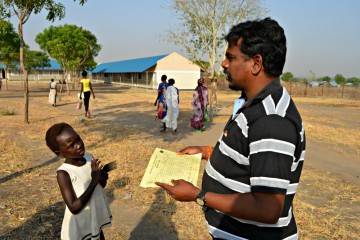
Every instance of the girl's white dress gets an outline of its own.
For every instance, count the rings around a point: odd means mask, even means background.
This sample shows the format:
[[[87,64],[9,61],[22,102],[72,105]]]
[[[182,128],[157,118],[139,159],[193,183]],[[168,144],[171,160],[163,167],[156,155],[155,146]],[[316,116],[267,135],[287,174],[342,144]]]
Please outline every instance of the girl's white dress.
[[[104,228],[110,226],[112,217],[110,209],[104,192],[102,186],[98,183],[89,201],[82,210],[82,211],[75,215],[71,213],[67,206],[66,207],[61,230],[61,239],[68,240],[89,239],[94,240],[100,238],[100,231]],[[64,163],[57,170],[64,170],[69,174],[73,187],[77,197],[81,196],[90,184],[91,180],[91,161],[93,158],[91,154],[87,153],[84,156],[87,161],[85,165],[79,167],[70,164]]]

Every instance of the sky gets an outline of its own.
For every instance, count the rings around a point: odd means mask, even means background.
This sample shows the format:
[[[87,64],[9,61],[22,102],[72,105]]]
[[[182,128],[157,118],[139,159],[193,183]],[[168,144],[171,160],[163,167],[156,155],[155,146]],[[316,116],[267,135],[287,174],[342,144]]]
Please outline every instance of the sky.
[[[297,77],[309,77],[311,70],[316,78],[327,76],[333,77],[337,74],[341,74],[347,78],[352,77],[360,77],[360,0],[263,0],[263,7],[268,10],[267,16],[277,20],[284,29],[287,40],[287,59],[283,72],[291,72]],[[24,26],[24,40],[32,50],[39,50],[39,47],[34,40],[37,34],[52,25],[74,24],[92,32],[97,38],[102,49],[95,60],[99,63],[154,56],[176,52],[186,57],[188,55],[180,47],[164,41],[162,37],[167,30],[177,28],[181,23],[174,13],[166,8],[169,0],[90,0],[82,6],[72,0],[55,1],[65,4],[66,9],[66,16],[61,21],[57,20],[53,23],[46,20],[46,15],[43,11],[37,15],[32,14]],[[17,30],[17,19],[12,18],[12,22]]]

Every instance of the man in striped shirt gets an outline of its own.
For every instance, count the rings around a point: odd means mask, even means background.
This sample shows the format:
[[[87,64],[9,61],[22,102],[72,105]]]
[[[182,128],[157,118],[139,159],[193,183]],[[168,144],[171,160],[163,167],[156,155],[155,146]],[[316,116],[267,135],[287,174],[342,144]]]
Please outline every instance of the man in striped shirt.
[[[230,89],[242,91],[242,95],[238,101],[241,105],[230,118],[214,148],[207,146],[193,146],[181,150],[180,154],[189,154],[202,153],[203,159],[208,160],[203,177],[202,190],[183,180],[173,180],[173,186],[162,183],[156,183],[163,188],[175,199],[179,201],[194,201],[203,206],[209,233],[215,239],[298,239],[298,233],[293,211],[293,200],[301,174],[305,152],[305,134],[300,115],[288,93],[280,84],[279,77],[282,73],[286,54],[286,39],[283,28],[275,21],[269,18],[260,20],[248,21],[234,26],[226,37],[228,44],[226,59],[221,63],[226,74]]]

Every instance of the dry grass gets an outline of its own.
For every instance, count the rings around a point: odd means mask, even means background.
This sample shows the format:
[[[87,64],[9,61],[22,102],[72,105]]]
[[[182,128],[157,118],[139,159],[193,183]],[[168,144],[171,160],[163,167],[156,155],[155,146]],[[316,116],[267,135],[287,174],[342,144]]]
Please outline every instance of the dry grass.
[[[47,82],[42,89],[31,94],[30,107],[30,125],[23,123],[23,105],[22,93],[16,85],[7,92],[0,92],[12,97],[0,99],[0,106],[12,106],[17,114],[10,116],[0,116],[0,182],[1,186],[0,221],[0,239],[58,239],[64,208],[63,202],[55,178],[55,171],[61,163],[46,147],[43,139],[46,129],[56,122],[69,122],[84,139],[88,151],[106,163],[115,160],[119,168],[111,172],[106,190],[113,208],[120,207],[124,211],[134,211],[134,215],[140,212],[145,214],[143,219],[155,223],[159,235],[157,239],[198,239],[209,239],[201,211],[197,204],[172,202],[166,205],[163,192],[153,189],[142,189],[139,185],[153,150],[158,147],[176,151],[185,145],[178,139],[172,140],[152,133],[138,125],[130,123],[146,118],[153,122],[155,114],[153,104],[155,92],[141,89],[111,88],[100,85],[94,85],[99,99],[91,100],[91,107],[101,110],[101,114],[108,118],[81,121],[82,115],[74,110],[76,102],[73,96],[62,95],[61,106],[56,108],[46,105]],[[360,216],[360,207],[359,186],[344,181],[329,173],[317,169],[305,168],[303,173],[295,203],[295,212],[302,239],[359,239],[360,225],[358,220]],[[306,126],[307,136],[311,140],[343,145],[359,152],[359,119],[354,119],[353,122],[344,120],[344,116],[317,114],[314,109],[305,109],[309,105],[316,105],[320,108],[325,107],[345,107],[352,111],[359,111],[360,101],[329,100],[296,98],[294,102],[299,103]],[[180,121],[188,122],[190,111],[191,92],[181,92],[181,112]],[[130,235],[124,230],[112,227],[104,231],[108,239],[127,239]],[[219,92],[219,104],[225,108],[230,106],[237,94]],[[218,112],[213,121],[223,122],[227,120],[228,108]],[[349,142],[339,138],[343,135],[348,137]]]

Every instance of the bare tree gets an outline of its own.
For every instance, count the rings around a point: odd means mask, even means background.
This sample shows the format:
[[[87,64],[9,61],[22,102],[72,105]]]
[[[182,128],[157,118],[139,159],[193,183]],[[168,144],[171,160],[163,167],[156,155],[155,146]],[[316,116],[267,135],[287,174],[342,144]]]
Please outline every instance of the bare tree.
[[[209,66],[209,76],[211,80],[210,107],[217,106],[217,80],[222,71],[220,64],[224,57],[227,46],[224,38],[231,27],[242,21],[259,17],[265,14],[266,10],[261,7],[262,0],[172,0],[168,8],[177,14],[181,22],[178,28],[174,30],[172,29],[168,30],[164,39],[184,48],[192,61],[197,63],[208,62]],[[205,66],[200,65],[201,68],[206,69]],[[202,61],[205,57],[206,61]]]

